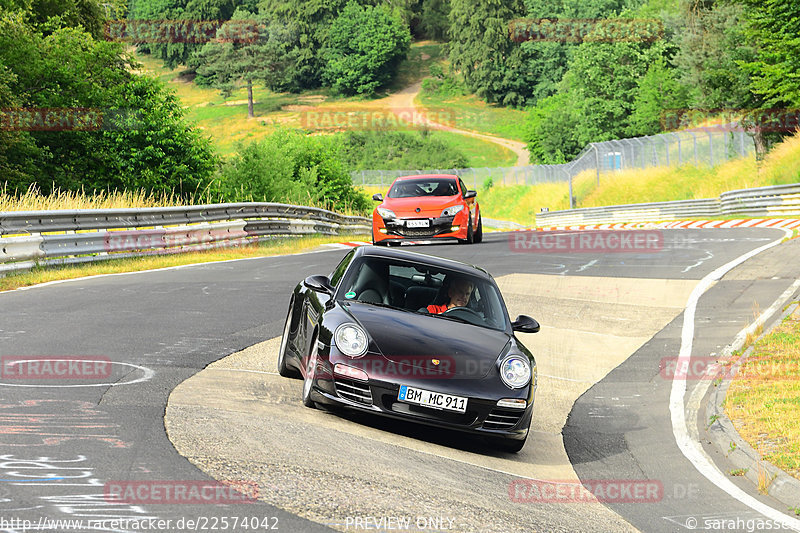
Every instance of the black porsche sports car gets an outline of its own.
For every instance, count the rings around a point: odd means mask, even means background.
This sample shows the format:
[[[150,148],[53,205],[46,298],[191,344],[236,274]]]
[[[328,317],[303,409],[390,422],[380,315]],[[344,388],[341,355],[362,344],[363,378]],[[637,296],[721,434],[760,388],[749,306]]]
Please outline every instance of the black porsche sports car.
[[[536,333],[540,324],[524,314],[511,323],[501,294],[490,274],[479,268],[455,261],[399,250],[365,246],[350,251],[330,276],[312,275],[296,286],[291,297],[278,358],[279,375],[304,378],[302,401],[307,406],[334,405],[456,430],[485,435],[493,439],[499,449],[515,452],[523,447],[530,427],[536,384],[536,364],[532,353],[515,337],[514,332]]]

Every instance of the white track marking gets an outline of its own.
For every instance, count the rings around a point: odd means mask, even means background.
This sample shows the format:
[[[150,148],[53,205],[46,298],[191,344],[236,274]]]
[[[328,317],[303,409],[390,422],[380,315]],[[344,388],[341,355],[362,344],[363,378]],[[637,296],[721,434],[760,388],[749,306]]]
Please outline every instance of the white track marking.
[[[800,520],[795,519],[763,503],[745,492],[729,480],[709,459],[701,447],[700,442],[692,437],[688,428],[684,401],[687,389],[686,374],[676,373],[673,380],[670,398],[670,411],[674,437],[678,446],[683,454],[703,476],[719,488],[743,504],[771,519],[783,524],[792,529],[800,530]],[[695,328],[695,312],[700,297],[714,282],[722,278],[727,272],[758,254],[781,243],[782,238],[755,249],[718,268],[703,278],[691,293],[684,312],[684,318],[681,335],[681,346],[678,361],[678,368],[690,364]],[[786,231],[787,236],[791,237],[791,232]]]
[[[223,371],[238,372],[253,373],[280,376],[280,374],[276,372],[263,371],[243,369],[227,368],[213,368],[213,367],[208,370],[217,371]]]

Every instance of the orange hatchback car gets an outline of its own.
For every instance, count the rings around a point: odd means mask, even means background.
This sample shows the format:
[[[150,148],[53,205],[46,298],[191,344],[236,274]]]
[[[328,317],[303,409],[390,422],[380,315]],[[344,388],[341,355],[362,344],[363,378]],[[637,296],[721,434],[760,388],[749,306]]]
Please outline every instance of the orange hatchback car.
[[[385,198],[380,194],[374,194],[373,199],[381,202],[373,212],[372,238],[373,244],[383,245],[405,241],[413,241],[435,239],[457,239],[463,243],[477,243],[482,241],[482,224],[476,191],[467,189],[462,180],[456,175],[415,175],[396,178],[391,186]]]

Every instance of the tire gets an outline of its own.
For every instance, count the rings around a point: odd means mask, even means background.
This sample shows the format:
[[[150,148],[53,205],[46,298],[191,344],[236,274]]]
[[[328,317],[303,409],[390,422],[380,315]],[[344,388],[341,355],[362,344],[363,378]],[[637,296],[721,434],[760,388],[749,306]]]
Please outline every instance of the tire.
[[[482,226],[482,219],[481,215],[479,215],[478,226],[474,236],[474,243],[478,243],[482,242],[483,233]]]
[[[317,361],[317,338],[315,336],[312,342],[311,351],[308,358],[306,369],[306,373],[303,385],[302,398],[303,405],[310,408],[316,408],[316,404],[312,399],[313,379],[315,372]]]
[[[468,224],[467,235],[466,239],[460,241],[461,244],[473,244],[474,242],[474,237],[472,225],[472,222],[471,213],[468,220]]]
[[[292,312],[294,304],[294,300],[292,300],[287,316],[278,356],[278,372],[282,377],[295,378],[301,377],[299,373],[294,369],[288,367],[286,363],[286,357],[288,349],[288,343],[291,327]]]

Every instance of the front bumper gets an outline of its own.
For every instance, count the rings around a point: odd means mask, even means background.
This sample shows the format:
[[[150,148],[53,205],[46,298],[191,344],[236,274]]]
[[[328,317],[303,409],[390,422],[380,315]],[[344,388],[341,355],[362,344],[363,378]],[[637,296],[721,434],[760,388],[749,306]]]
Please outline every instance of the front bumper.
[[[468,396],[467,408],[465,413],[440,410],[397,401],[400,384],[371,379],[367,382],[336,376],[331,378],[330,374],[324,379],[316,379],[311,398],[318,403],[342,407],[432,426],[476,434],[514,439],[525,439],[530,425],[534,401],[529,401],[525,409],[512,409],[497,407],[497,400],[485,399]],[[428,389],[437,389],[435,383],[408,384]],[[458,392],[449,391],[452,395]]]
[[[385,220],[377,216],[373,223],[373,232],[375,241],[392,240],[420,240],[436,238],[451,238],[463,240],[467,238],[467,218],[456,215],[451,217],[419,218],[401,218]],[[429,227],[409,227],[409,221],[427,221]],[[460,226],[457,230],[453,231],[453,226]],[[458,218],[464,218],[463,222]]]

